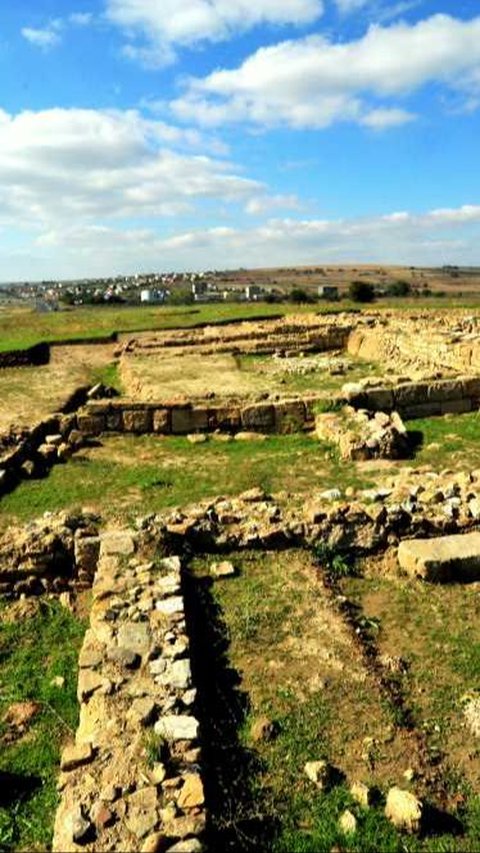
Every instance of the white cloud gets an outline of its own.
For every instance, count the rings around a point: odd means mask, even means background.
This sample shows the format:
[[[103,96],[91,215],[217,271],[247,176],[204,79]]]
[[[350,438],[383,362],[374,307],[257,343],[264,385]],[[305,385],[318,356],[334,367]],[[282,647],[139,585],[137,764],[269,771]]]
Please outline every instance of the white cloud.
[[[159,66],[175,59],[175,46],[190,46],[203,41],[219,41],[263,23],[278,25],[292,24],[299,25],[310,23],[318,18],[323,12],[322,0],[243,0],[106,0],[106,13],[109,20],[120,27],[131,40],[141,38],[140,44],[131,41],[124,52],[131,58],[137,59],[150,66]]]
[[[60,223],[79,224],[83,222],[97,224],[110,219],[175,216],[195,209],[201,202],[215,199],[244,206],[249,199],[264,194],[263,185],[242,175],[232,164],[204,154],[192,154],[191,147],[203,139],[194,132],[169,126],[163,122],[145,118],[136,111],[102,111],[75,109],[53,109],[39,112],[24,112],[14,117],[0,110],[0,222],[27,228],[51,228]]]
[[[60,44],[62,40],[62,36],[66,29],[70,27],[85,27],[90,25],[93,20],[93,13],[74,12],[63,18],[57,18],[50,20],[48,24],[42,28],[35,28],[25,27],[21,29],[21,33],[24,38],[32,44],[44,50],[48,50]]]
[[[73,12],[68,17],[68,21],[73,25],[82,27],[90,25],[93,20],[93,13],[77,12]]]
[[[437,82],[457,91],[468,92],[470,97],[480,89],[480,17],[465,21],[439,14],[412,25],[400,22],[390,26],[371,26],[362,38],[349,42],[333,42],[318,34],[259,49],[235,69],[216,71],[203,78],[193,78],[187,82],[185,94],[171,103],[172,110],[179,118],[213,126],[228,122],[245,121],[264,126],[288,125],[297,128],[322,128],[338,121],[351,121],[376,127],[398,125],[413,119],[413,114],[398,104],[389,101],[410,95],[428,83]]]
[[[245,209],[248,214],[255,216],[263,215],[268,212],[275,209],[292,210],[299,210],[301,206],[300,202],[297,196],[293,194],[287,195],[277,194],[279,195],[270,195],[264,194],[264,195],[253,197],[247,202]]]
[[[164,237],[154,228],[120,228],[95,224],[58,224],[39,236],[33,244],[25,249],[23,260],[16,258],[17,277],[31,276],[31,257],[43,272],[41,277],[60,276],[99,275],[144,270],[165,269],[222,268],[332,263],[358,263],[362,262],[439,265],[445,263],[480,264],[480,229],[480,205],[466,205],[461,207],[414,214],[404,211],[376,217],[330,220],[286,219],[272,219],[252,228],[213,227],[182,231]]]
[[[61,40],[57,27],[50,25],[45,28],[32,28],[28,27],[22,28],[21,33],[23,37],[33,45],[42,49],[47,50],[59,44]]]

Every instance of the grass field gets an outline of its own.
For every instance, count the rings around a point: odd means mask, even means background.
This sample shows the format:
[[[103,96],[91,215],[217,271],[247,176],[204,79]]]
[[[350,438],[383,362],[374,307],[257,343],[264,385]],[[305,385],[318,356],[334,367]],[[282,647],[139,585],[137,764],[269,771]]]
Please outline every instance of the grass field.
[[[194,503],[205,498],[221,495],[233,495],[257,485],[287,501],[292,494],[297,502],[314,491],[334,487],[339,481],[356,486],[369,486],[372,480],[358,475],[353,464],[340,462],[330,447],[304,435],[285,436],[271,436],[264,440],[225,443],[212,441],[199,445],[191,445],[186,438],[165,438],[149,436],[104,436],[100,445],[76,454],[68,464],[54,467],[46,479],[24,482],[16,490],[2,498],[0,521],[3,526],[15,519],[24,520],[42,513],[75,506],[88,506],[100,511],[104,517],[134,516],[138,514]]]
[[[5,851],[43,851],[49,848],[58,798],[56,785],[61,747],[68,739],[72,739],[77,725],[78,709],[76,694],[77,659],[85,627],[56,601],[43,601],[40,605],[22,618],[16,605],[1,605],[0,638],[0,802],[0,850]],[[8,711],[15,703],[32,704],[37,710],[25,730],[8,723]]]
[[[286,553],[247,553],[229,555],[237,570],[236,578],[211,582],[208,568],[214,557],[195,557],[192,566],[191,596],[196,609],[192,618],[194,661],[205,728],[205,760],[209,775],[213,849],[244,851],[252,849],[277,853],[327,853],[331,851],[439,851],[475,851],[480,843],[480,802],[462,767],[453,768],[445,783],[451,797],[450,810],[462,828],[457,838],[438,825],[419,838],[398,834],[383,815],[384,793],[392,784],[408,787],[403,774],[415,761],[414,741],[364,665],[353,634],[329,603],[310,554],[294,551]],[[442,680],[435,682],[434,656],[442,614],[451,606],[467,607],[468,629],[452,624],[452,633],[443,637],[450,650],[442,671],[446,679],[464,665],[465,657],[459,654],[460,644],[476,632],[474,594],[458,590],[442,599],[443,589],[418,595],[414,609],[408,610],[406,587],[391,585],[391,609],[387,593],[381,607],[373,607],[374,580],[346,580],[342,587],[360,603],[368,617],[379,617],[381,650],[396,654],[406,652],[414,639],[417,655],[411,656],[411,681],[420,691],[424,674],[426,687],[456,695],[472,678],[475,665],[472,657],[462,678],[455,676],[454,689]],[[332,787],[320,792],[305,776],[304,763],[325,758],[338,772]],[[378,793],[372,807],[366,810],[354,802],[348,790],[353,781],[361,781]],[[427,695],[426,716],[433,750],[441,739],[433,725],[438,718],[444,734],[447,728],[439,707],[433,720]],[[345,835],[338,826],[339,816],[348,807],[358,819],[356,835]],[[272,738],[256,739],[253,725],[262,718],[272,722],[275,733]],[[404,633],[402,642],[396,644],[392,625]],[[427,801],[436,802],[427,785],[422,794]]]
[[[384,300],[365,306],[345,301],[338,303],[318,303],[314,305],[274,304],[260,303],[250,304],[232,303],[177,307],[116,306],[86,307],[46,314],[39,314],[29,309],[20,309],[0,311],[0,351],[27,347],[42,341],[74,340],[89,337],[100,337],[117,332],[129,332],[186,327],[201,323],[209,323],[228,320],[253,319],[259,316],[266,316],[318,312],[335,312],[352,309],[361,310],[443,310],[478,308],[478,301],[449,299],[396,299]]]

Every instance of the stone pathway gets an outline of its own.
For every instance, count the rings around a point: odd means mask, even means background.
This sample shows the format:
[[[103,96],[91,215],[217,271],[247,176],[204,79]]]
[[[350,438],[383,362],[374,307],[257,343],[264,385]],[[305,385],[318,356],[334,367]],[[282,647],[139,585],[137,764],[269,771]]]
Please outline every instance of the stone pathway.
[[[199,724],[193,712],[196,691],[192,686],[179,557],[171,557],[146,563],[136,555],[136,535],[129,531],[112,531],[102,536],[99,565],[94,583],[90,625],[80,655],[78,689],[80,720],[74,743],[65,748],[61,761],[61,801],[56,817],[53,851],[166,851],[177,853],[204,849],[200,839],[205,827],[204,793],[200,772]]]

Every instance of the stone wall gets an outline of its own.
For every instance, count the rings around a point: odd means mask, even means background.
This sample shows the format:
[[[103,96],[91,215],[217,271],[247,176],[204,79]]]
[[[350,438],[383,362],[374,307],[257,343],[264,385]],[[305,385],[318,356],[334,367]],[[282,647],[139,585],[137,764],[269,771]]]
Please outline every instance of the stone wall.
[[[193,687],[186,628],[180,559],[175,557],[147,561],[135,554],[139,536],[131,531],[110,531],[102,536],[100,561],[92,592],[93,602],[89,625],[79,659],[78,697],[80,704],[80,719],[74,742],[66,747],[62,755],[60,784],[61,800],[55,821],[53,851],[99,850],[135,851],[201,851],[206,820],[199,740],[199,724],[194,713],[196,691]]]
[[[88,403],[77,415],[77,428],[86,436],[100,435],[105,432],[154,433],[165,435],[184,435],[218,430],[230,432],[253,431],[264,433],[289,433],[299,431],[313,426],[314,408],[319,398],[313,396],[309,398],[299,398],[276,401],[247,402],[243,400],[214,404],[208,401],[201,403],[138,403],[128,400],[96,401]]]
[[[65,513],[45,517],[24,527],[9,527],[0,540],[0,595],[16,598],[22,595],[40,595],[44,593],[59,593],[88,588],[91,584],[96,570],[100,544],[98,529],[98,518],[88,513]]]
[[[347,385],[341,390],[349,404],[356,408],[387,412],[398,411],[404,418],[411,419],[435,416],[450,413],[464,413],[478,410],[480,406],[480,377],[459,376],[450,379],[420,382],[405,382],[395,385],[384,384],[373,387],[363,387],[359,384]]]

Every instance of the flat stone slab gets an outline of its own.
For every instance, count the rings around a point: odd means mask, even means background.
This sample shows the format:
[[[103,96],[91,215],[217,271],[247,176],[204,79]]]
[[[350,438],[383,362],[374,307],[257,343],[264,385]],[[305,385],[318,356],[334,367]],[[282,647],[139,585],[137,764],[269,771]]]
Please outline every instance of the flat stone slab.
[[[398,559],[400,567],[409,575],[433,582],[470,581],[480,580],[480,532],[473,532],[462,535],[454,535],[431,539],[404,540],[400,544],[398,550]]]

